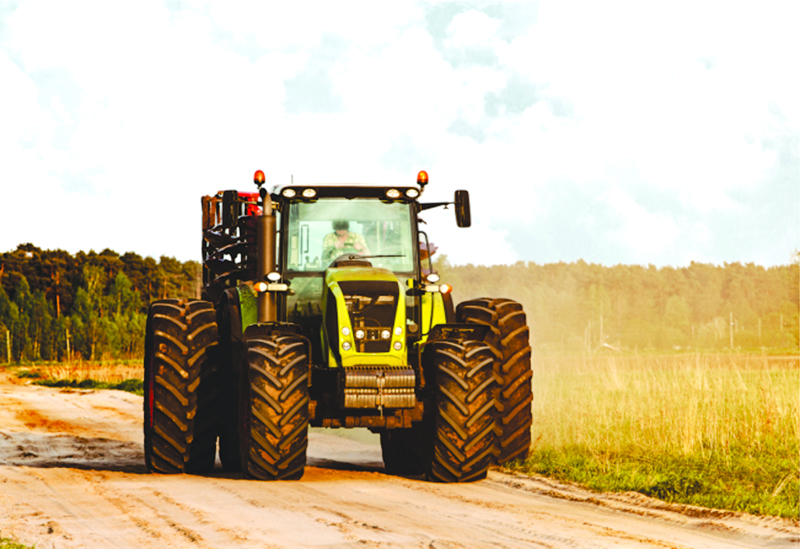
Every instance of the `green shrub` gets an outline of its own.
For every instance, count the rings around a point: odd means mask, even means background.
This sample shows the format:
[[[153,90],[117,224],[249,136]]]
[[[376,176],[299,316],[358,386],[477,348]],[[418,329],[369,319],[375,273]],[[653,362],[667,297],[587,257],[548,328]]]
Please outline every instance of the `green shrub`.
[[[127,379],[123,381],[115,383],[103,382],[92,379],[77,380],[71,379],[45,379],[34,381],[34,384],[51,387],[60,388],[93,389],[108,389],[121,390],[139,395],[143,395],[143,381],[140,379]]]

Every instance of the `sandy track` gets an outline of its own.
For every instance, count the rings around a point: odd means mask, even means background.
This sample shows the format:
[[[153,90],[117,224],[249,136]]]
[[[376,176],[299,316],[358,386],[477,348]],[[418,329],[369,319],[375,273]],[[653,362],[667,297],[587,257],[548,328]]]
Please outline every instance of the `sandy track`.
[[[239,547],[415,547],[436,549],[498,547],[601,548],[645,547],[708,548],[731,547],[800,547],[800,526],[790,521],[663,504],[637,494],[595,494],[544,479],[510,475],[492,470],[487,480],[469,485],[443,485],[383,474],[379,446],[318,431],[310,433],[309,466],[302,481],[266,483],[246,480],[219,472],[209,477],[148,475],[142,463],[142,398],[118,391],[65,391],[11,383],[0,373],[0,536],[12,536],[36,548],[187,547],[208,548]]]

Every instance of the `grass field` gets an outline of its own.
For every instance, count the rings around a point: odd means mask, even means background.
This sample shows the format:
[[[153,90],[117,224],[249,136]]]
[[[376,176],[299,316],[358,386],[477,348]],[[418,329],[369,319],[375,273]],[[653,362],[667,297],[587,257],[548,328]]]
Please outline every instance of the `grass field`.
[[[578,483],[601,491],[637,491],[667,501],[794,518],[798,518],[798,493],[800,489],[800,358],[779,356],[695,354],[689,355],[546,357],[534,358],[534,445],[530,458],[514,468]]]

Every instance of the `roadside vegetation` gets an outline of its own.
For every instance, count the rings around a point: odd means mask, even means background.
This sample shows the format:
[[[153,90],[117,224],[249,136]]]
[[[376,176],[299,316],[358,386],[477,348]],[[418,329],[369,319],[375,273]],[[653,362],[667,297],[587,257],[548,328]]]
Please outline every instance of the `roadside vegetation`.
[[[143,394],[142,366],[140,360],[132,360],[123,362],[84,362],[39,364],[32,366],[14,368],[16,378],[30,380],[33,384],[52,387],[83,389],[113,389],[125,391],[142,396]]]
[[[577,483],[597,491],[635,491],[664,501],[798,519],[800,486],[800,358],[749,355],[700,354],[670,355],[543,357],[534,358],[534,445],[528,461],[511,465],[513,469]]]
[[[0,549],[35,549],[35,545],[33,546],[28,546],[18,542],[11,538],[0,537]]]

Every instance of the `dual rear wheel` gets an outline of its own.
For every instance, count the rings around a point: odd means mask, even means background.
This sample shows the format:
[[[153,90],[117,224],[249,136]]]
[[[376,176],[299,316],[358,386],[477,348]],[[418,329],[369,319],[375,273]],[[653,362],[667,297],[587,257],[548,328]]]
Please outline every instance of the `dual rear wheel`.
[[[524,460],[528,455],[531,443],[532,409],[533,394],[532,386],[531,349],[529,342],[529,330],[523,308],[518,302],[503,298],[484,298],[460,303],[456,309],[457,322],[487,325],[489,329],[485,341],[495,349],[498,359],[495,365],[495,372],[499,382],[498,399],[498,434],[494,462],[500,465],[516,460]]]
[[[217,328],[213,304],[204,301],[171,299],[154,302],[149,309],[146,332],[144,371],[144,417],[145,460],[149,471],[164,473],[205,473],[213,469],[216,450],[217,420],[216,400],[218,395],[218,369],[215,354],[217,343]]]
[[[222,313],[218,330],[217,314],[211,302],[196,300],[163,300],[152,303],[149,311],[145,338],[144,425],[146,465],[149,471],[163,473],[209,473],[214,467],[218,432],[220,436],[220,457],[227,470],[242,470],[246,477],[267,480],[301,478],[306,461],[308,415],[308,352],[306,340],[299,336],[273,331],[271,326],[251,325],[237,342],[235,331],[232,339],[230,318]],[[241,364],[230,365],[232,347],[242,351],[247,359]],[[230,383],[238,379],[238,393],[231,396]],[[221,353],[218,342],[221,338],[224,349]]]

